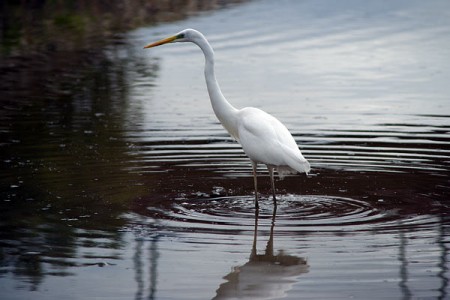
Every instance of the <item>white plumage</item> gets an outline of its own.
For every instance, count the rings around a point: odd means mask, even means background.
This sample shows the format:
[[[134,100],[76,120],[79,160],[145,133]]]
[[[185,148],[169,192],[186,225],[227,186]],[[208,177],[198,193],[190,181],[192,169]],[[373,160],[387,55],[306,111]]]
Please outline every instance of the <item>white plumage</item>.
[[[276,205],[276,200],[273,173],[276,170],[281,179],[286,174],[298,172],[307,174],[310,170],[310,165],[301,153],[294,139],[288,130],[279,120],[267,113],[259,109],[251,107],[240,109],[236,109],[226,100],[221,91],[216,79],[214,69],[214,53],[212,48],[204,36],[198,31],[191,29],[186,29],[173,36],[148,45],[144,48],[149,48],[172,42],[192,42],[200,47],[204,54],[205,58],[205,78],[212,106],[217,117],[224,127],[242,146],[245,153],[250,159],[253,165],[253,170],[255,190],[255,205],[258,209],[258,199],[256,169],[258,163],[264,163],[268,168],[271,180],[274,205]]]
[[[241,144],[246,155],[254,162],[266,164],[275,168],[281,177],[287,172],[292,173],[300,172],[305,173],[309,172],[310,166],[308,162],[301,153],[294,139],[286,127],[276,118],[257,108],[250,107],[239,110],[238,134],[237,141]]]

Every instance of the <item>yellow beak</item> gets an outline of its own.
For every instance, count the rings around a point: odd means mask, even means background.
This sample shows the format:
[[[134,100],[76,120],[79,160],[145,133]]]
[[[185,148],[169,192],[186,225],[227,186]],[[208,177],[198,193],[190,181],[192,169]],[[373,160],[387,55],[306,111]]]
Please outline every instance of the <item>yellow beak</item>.
[[[150,48],[154,47],[168,43],[170,43],[174,41],[177,37],[178,36],[172,36],[167,38],[166,38],[150,44],[144,47],[144,49],[146,48]]]

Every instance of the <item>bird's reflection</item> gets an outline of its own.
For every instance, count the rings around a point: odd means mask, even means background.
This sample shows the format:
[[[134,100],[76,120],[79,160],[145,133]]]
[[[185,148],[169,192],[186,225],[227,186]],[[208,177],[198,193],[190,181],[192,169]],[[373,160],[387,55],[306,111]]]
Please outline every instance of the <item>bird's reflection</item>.
[[[243,299],[247,298],[256,299],[277,299],[286,295],[296,281],[296,277],[306,272],[310,269],[305,258],[289,255],[280,250],[275,256],[274,251],[274,241],[273,237],[275,224],[276,212],[276,207],[273,212],[269,239],[265,249],[264,254],[257,254],[257,247],[259,210],[255,210],[255,219],[253,244],[249,260],[246,264],[233,268],[232,272],[225,276],[226,282],[220,285],[213,299],[227,299],[236,298]]]

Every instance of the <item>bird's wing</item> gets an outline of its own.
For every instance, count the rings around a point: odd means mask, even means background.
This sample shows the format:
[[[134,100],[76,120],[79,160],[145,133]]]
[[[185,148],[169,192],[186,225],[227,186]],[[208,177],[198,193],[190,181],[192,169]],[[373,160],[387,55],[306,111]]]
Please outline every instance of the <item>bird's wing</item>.
[[[293,137],[284,125],[274,117],[261,110],[254,108],[245,108],[240,111],[238,128],[239,134],[239,140],[246,154],[254,161],[274,166],[287,166],[299,172],[309,172],[309,164],[302,155]]]

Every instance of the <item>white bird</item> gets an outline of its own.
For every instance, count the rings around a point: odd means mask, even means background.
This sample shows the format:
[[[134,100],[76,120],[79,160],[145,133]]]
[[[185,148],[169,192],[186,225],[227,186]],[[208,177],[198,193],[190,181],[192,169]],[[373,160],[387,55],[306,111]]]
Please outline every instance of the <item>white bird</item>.
[[[232,137],[240,143],[246,155],[250,158],[253,167],[253,171],[255,194],[255,206],[258,210],[257,166],[259,162],[266,165],[270,174],[272,192],[274,204],[276,207],[276,201],[274,179],[274,169],[282,179],[286,174],[298,173],[308,173],[310,170],[310,164],[303,156],[294,139],[286,127],[281,122],[271,115],[257,108],[249,107],[238,109],[231,105],[226,99],[222,93],[215,76],[214,63],[214,51],[202,33],[193,29],[185,29],[177,34],[150,44],[143,48],[150,48],[168,43],[179,42],[191,42],[200,47],[204,54],[205,58],[205,67],[204,71],[206,83],[212,106],[215,114],[223,126],[229,133]]]

